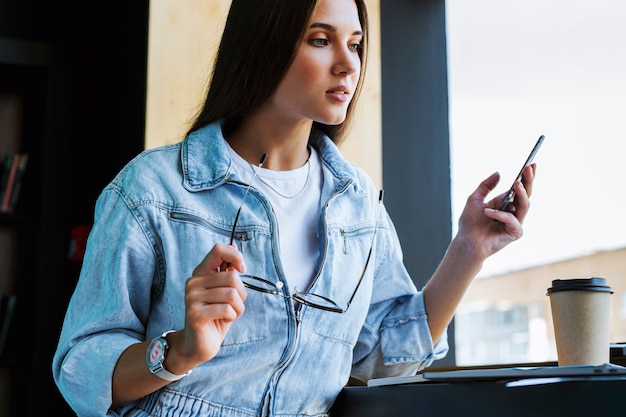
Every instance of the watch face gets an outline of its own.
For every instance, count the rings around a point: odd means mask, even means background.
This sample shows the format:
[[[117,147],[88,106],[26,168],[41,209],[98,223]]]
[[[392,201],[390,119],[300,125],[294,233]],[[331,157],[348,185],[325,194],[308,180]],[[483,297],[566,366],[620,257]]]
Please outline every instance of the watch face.
[[[148,360],[150,364],[155,364],[162,360],[163,356],[163,345],[161,341],[159,340],[154,340],[151,344],[148,351],[149,352],[148,359]]]

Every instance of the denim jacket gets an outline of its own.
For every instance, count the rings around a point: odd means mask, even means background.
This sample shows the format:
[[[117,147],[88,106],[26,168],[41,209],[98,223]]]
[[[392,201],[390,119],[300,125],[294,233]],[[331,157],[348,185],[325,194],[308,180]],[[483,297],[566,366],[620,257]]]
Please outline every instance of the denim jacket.
[[[365,264],[374,229],[378,227],[371,261],[357,294],[346,313],[329,312],[297,304],[286,298],[249,289],[244,314],[233,323],[216,357],[194,369],[191,374],[135,402],[117,407],[112,407],[112,374],[120,354],[131,345],[184,326],[184,291],[186,279],[216,243],[228,243],[234,218],[247,186],[235,176],[219,122],[192,133],[180,143],[144,151],[124,167],[98,198],[93,226],[78,283],[67,310],[53,364],[54,380],[66,400],[79,416],[210,416],[233,417],[272,416],[327,416],[332,403],[351,375],[360,379],[415,373],[448,353],[447,335],[434,345],[429,332],[422,293],[416,289],[404,266],[398,237],[384,207],[377,223],[378,191],[362,169],[346,161],[330,138],[318,132],[312,133],[310,142],[320,153],[324,169],[321,210],[318,228],[320,257],[309,291],[345,304],[351,296]],[[235,241],[243,254],[248,274],[284,282],[283,292],[290,295],[279,254],[276,220],[269,202],[252,186],[238,220]]]

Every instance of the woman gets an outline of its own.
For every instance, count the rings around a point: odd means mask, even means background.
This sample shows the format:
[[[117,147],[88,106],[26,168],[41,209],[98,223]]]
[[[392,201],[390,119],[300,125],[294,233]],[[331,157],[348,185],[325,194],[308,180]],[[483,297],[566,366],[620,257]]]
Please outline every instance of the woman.
[[[499,180],[497,172],[484,180],[468,200],[456,235],[433,277],[420,292],[415,288],[404,267],[398,237],[381,201],[382,195],[360,168],[344,160],[337,148],[345,134],[363,77],[368,17],[362,0],[233,0],[205,103],[183,142],[143,152],[125,167],[100,195],[81,275],[69,305],[52,366],[58,388],[78,415],[143,416],[326,416],[336,396],[351,376],[362,379],[415,373],[447,354],[447,327],[462,296],[486,258],[522,235],[521,223],[527,213],[535,166],[526,169],[509,212],[494,209],[503,196],[484,202]]]

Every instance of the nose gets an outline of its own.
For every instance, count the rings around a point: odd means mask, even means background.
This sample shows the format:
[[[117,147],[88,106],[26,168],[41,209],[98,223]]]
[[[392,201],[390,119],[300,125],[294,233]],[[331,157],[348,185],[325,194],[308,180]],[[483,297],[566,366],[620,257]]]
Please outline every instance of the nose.
[[[345,47],[338,48],[336,52],[336,59],[335,63],[332,68],[333,74],[338,75],[352,75],[356,73],[360,70],[360,65],[361,61],[360,57],[358,53],[351,50],[348,46],[343,46]]]

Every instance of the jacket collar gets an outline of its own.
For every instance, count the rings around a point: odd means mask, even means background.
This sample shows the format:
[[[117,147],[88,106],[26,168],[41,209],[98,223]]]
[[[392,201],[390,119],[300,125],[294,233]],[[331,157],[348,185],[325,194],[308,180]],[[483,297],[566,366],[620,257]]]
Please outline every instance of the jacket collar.
[[[199,191],[214,188],[226,182],[229,177],[234,180],[240,180],[235,177],[232,168],[233,162],[227,149],[222,130],[222,122],[218,121],[201,128],[187,136],[182,142],[181,151],[181,159],[183,174],[183,186],[190,191]],[[355,168],[352,164],[344,159],[336,145],[328,136],[318,130],[313,129],[309,143],[317,149],[325,166],[330,171],[334,178],[338,182],[337,186],[342,186],[351,181],[356,180],[357,176]]]

